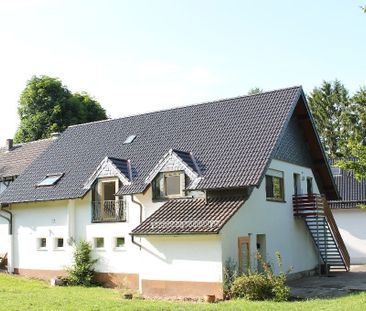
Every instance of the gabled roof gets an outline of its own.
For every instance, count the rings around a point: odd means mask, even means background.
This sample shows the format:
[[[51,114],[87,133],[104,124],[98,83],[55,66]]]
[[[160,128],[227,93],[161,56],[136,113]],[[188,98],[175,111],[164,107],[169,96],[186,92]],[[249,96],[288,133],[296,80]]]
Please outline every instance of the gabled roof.
[[[132,231],[132,235],[155,235],[178,234],[216,233],[218,233],[225,224],[244,203],[245,199],[242,197],[233,197],[231,198],[210,198],[206,203],[205,199],[181,199],[171,200],[166,203]]]
[[[357,208],[361,204],[366,204],[366,179],[360,180],[362,181],[357,181],[352,172],[348,170],[339,169],[335,167],[333,159],[330,163],[334,169],[333,174],[334,179],[341,197],[341,200],[329,202],[331,208],[341,208],[345,209],[352,208]]]
[[[152,170],[148,175],[145,180],[145,187],[141,190],[144,191],[158,174],[158,173],[164,171],[167,167],[170,171],[172,166],[175,170],[180,170],[184,171],[187,176],[191,179],[191,183],[188,187],[196,186],[200,179],[200,170],[192,153],[176,150],[170,149],[162,158]],[[121,187],[120,191],[116,194],[120,195],[129,194],[128,187]]]
[[[313,145],[312,150],[321,181],[325,183],[325,192],[328,197],[337,197],[329,167],[316,132],[306,104],[306,99],[300,86],[252,95],[227,99],[190,106],[117,119],[70,126],[50,148],[30,166],[29,170],[15,181],[0,197],[0,202],[7,203],[16,202],[78,198],[84,196],[88,190],[83,187],[85,183],[105,157],[131,160],[132,180],[131,185],[122,188],[124,193],[139,193],[144,191],[146,178],[169,149],[182,150],[193,153],[202,177],[196,189],[215,189],[259,186],[287,125],[295,110],[299,112],[299,117],[303,119]],[[51,189],[37,189],[33,186],[46,175],[54,171],[65,172],[64,176],[56,186]],[[129,135],[137,135],[131,144],[122,144]]]
[[[121,181],[123,185],[131,185],[131,166],[129,160],[120,159],[105,157],[93,173],[88,179],[84,185],[84,189],[90,189],[95,180],[102,177],[118,177],[120,181]]]
[[[12,177],[15,177],[21,174],[30,164],[34,160],[43,152],[47,149],[54,139],[46,139],[30,142],[29,143],[15,144],[9,151],[4,147],[0,147],[0,179]]]

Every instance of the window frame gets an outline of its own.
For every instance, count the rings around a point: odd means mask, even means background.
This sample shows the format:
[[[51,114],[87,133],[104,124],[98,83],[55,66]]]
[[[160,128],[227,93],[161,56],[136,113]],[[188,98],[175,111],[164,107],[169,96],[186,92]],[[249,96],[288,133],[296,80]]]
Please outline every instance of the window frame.
[[[185,196],[185,192],[186,176],[184,171],[182,170],[176,170],[178,171],[173,171],[161,172],[156,176],[152,182],[152,197],[153,201],[162,201],[172,199],[180,198],[184,198]],[[180,193],[178,194],[172,194],[168,195],[167,192],[167,184],[166,179],[174,176],[179,176],[180,188]]]
[[[38,237],[37,240],[37,250],[44,251],[48,250],[47,245],[48,247],[47,238],[45,237]],[[42,246],[42,241],[44,240],[45,242],[45,246]]]
[[[54,249],[57,250],[64,250],[65,246],[65,239],[62,237],[56,237],[55,240],[54,245]],[[58,242],[60,241],[58,240],[62,240],[62,246],[59,246]]]
[[[125,249],[126,245],[126,240],[124,236],[118,236],[114,238],[114,249],[117,250],[121,250]],[[118,246],[118,239],[123,239],[123,244],[122,246]]]
[[[314,190],[313,177],[309,176],[307,176],[306,181],[306,185],[307,195],[312,195],[314,194]],[[308,186],[310,185],[310,187]],[[310,181],[310,184],[309,183]]]
[[[265,178],[265,190],[266,200],[269,201],[274,202],[285,203],[285,192],[284,177],[284,173],[285,172],[271,169],[266,173]],[[274,180],[279,180],[280,194],[279,198],[275,196],[275,191],[274,186],[275,188]],[[272,195],[270,197],[269,192],[269,185],[270,183]]]
[[[98,236],[100,237],[94,237],[93,242],[94,249],[99,250],[104,250],[105,248],[105,239],[106,238],[102,237]],[[98,239],[101,239],[103,242],[103,246],[98,246]]]
[[[64,173],[54,173],[52,174],[47,174],[41,181],[36,184],[36,187],[51,187],[56,185],[64,175]],[[53,180],[52,181],[47,183],[45,182],[49,179]]]

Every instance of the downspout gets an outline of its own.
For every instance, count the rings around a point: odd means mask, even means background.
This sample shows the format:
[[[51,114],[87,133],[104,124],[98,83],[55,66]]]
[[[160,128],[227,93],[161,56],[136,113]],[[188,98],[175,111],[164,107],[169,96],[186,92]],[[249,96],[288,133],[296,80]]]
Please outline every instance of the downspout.
[[[9,246],[8,253],[8,271],[9,273],[13,273],[13,215],[11,211],[5,209],[3,208],[9,206],[7,205],[0,204],[0,211],[3,212],[7,213],[9,216],[8,218],[0,213],[0,217],[8,221],[8,234],[9,238],[8,245]]]
[[[140,215],[139,220],[140,220],[139,224],[143,223],[142,222],[142,211],[143,207],[142,204],[134,199],[134,195],[132,193],[131,195],[131,201],[136,204],[140,207]],[[141,270],[139,268],[139,278],[138,276],[139,284],[139,290],[141,294],[142,292],[142,275],[140,274],[143,274]],[[137,246],[138,246],[140,250],[141,252],[142,246],[141,244],[136,242],[132,233],[131,236],[131,242]]]
[[[142,204],[134,199],[134,195],[132,193],[131,197],[131,201],[139,206],[140,210],[139,224],[143,223],[142,222],[142,211],[143,207]],[[137,245],[140,249],[141,251],[142,245],[138,243],[134,240],[134,235],[131,235],[131,240],[133,244]]]

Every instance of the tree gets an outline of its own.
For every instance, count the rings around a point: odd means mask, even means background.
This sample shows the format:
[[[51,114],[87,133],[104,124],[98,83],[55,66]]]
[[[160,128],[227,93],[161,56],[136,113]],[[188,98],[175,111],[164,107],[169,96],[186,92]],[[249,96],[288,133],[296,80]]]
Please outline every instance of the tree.
[[[251,88],[248,92],[248,95],[253,95],[258,94],[263,92],[263,89],[262,89],[258,87],[253,87],[255,88]]]
[[[360,144],[356,144],[351,146],[351,151],[350,153],[351,157],[349,158],[336,161],[336,166],[337,166],[343,169],[352,171],[353,174],[358,181],[362,181],[361,180],[366,178],[366,146]]]
[[[315,87],[308,97],[309,105],[315,120],[316,125],[325,148],[326,153],[332,158],[336,158],[341,156],[348,151],[346,151],[350,134],[349,130],[353,125],[352,115],[349,109],[350,107],[350,101],[347,89],[345,87],[338,79],[332,82],[323,81],[322,85],[319,88]]]
[[[33,76],[27,83],[19,99],[18,112],[20,119],[20,124],[14,138],[16,143],[31,141],[50,137],[51,133],[56,132],[62,132],[70,125],[107,119],[106,112],[97,101],[85,93],[80,93],[72,94],[62,83],[59,79],[46,76]]]

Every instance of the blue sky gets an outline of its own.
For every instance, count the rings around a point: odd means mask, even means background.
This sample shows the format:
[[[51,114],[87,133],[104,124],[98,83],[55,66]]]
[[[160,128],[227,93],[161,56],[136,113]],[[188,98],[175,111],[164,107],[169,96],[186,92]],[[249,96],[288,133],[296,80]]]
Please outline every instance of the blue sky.
[[[18,122],[16,111],[19,96],[30,76],[44,74],[60,78],[71,91],[86,91],[92,95],[104,106],[112,118],[245,94],[251,88],[257,86],[265,90],[300,85],[308,92],[324,80],[340,79],[352,92],[365,85],[366,60],[366,16],[359,7],[366,2],[345,0],[302,1],[278,0],[252,1],[156,0],[107,1],[61,0],[14,0],[0,2],[0,146],[5,139],[14,135]]]

